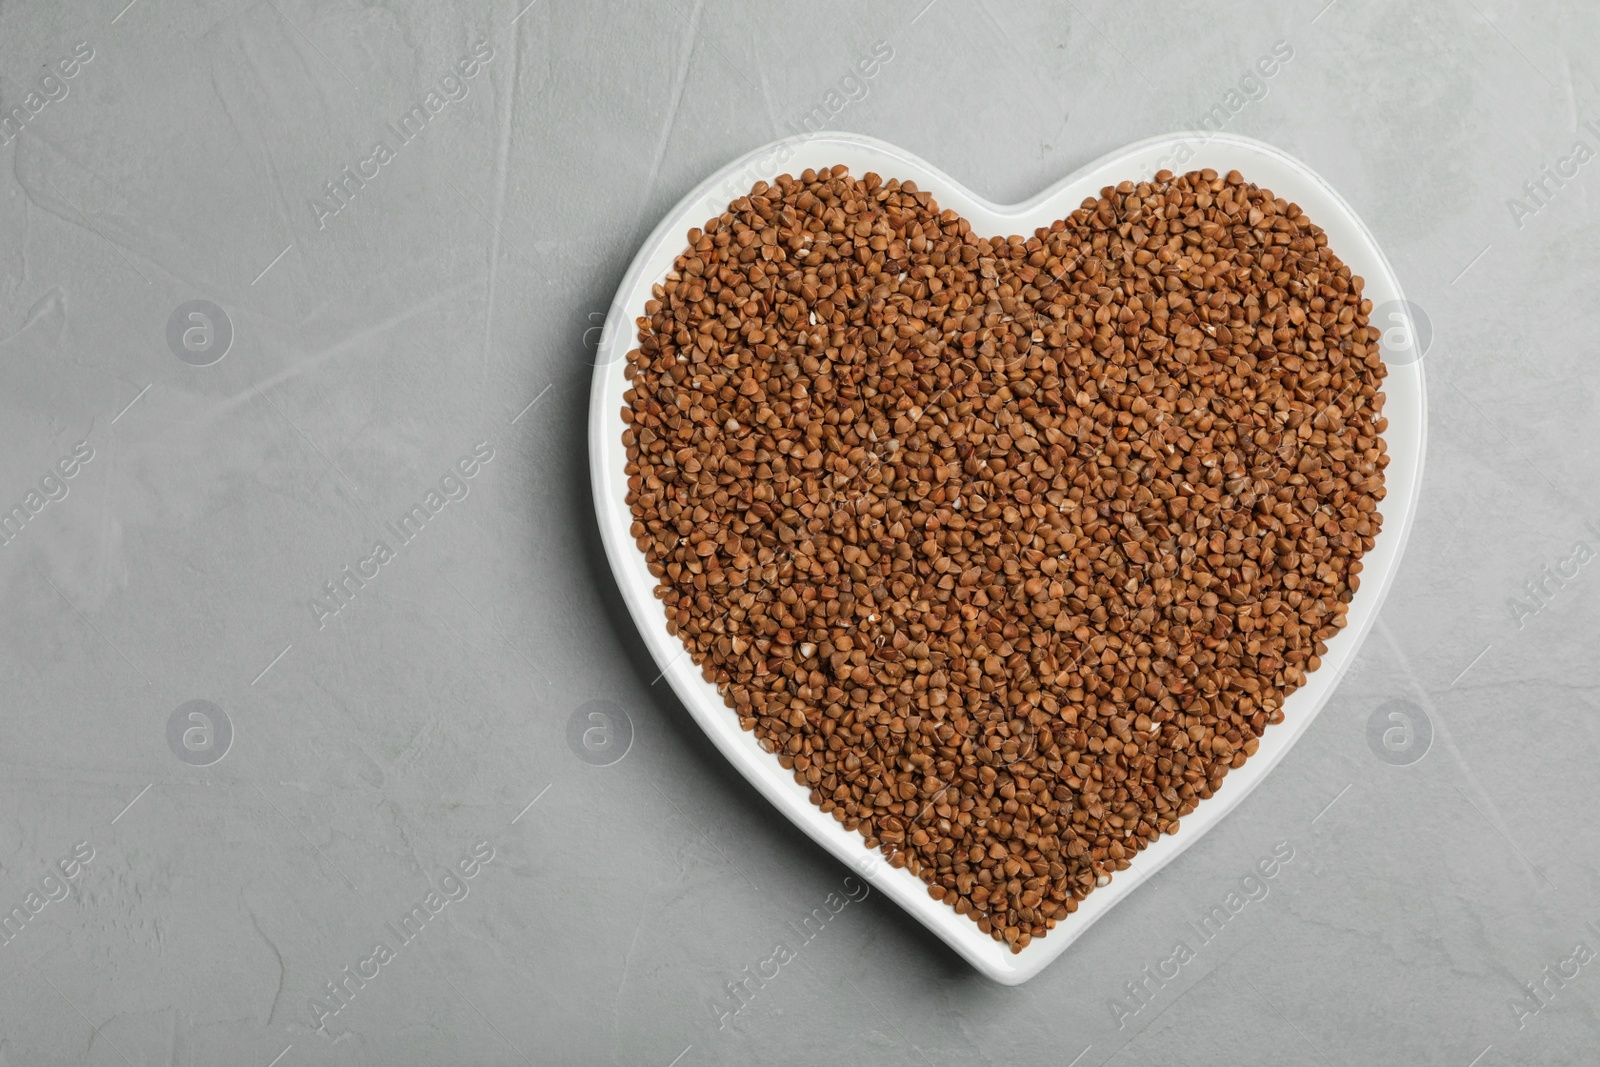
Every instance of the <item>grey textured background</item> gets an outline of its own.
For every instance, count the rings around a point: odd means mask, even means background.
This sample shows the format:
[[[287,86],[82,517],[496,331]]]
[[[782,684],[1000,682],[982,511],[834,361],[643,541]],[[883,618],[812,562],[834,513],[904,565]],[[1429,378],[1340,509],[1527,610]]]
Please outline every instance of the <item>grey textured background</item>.
[[[95,455],[0,553],[0,914],[18,906],[82,842],[95,856],[0,948],[0,1065],[625,1064],[1438,1064],[1591,1063],[1600,1028],[1600,923],[1594,565],[1529,601],[1523,583],[1599,540],[1594,371],[1598,161],[1532,201],[1522,186],[1600,136],[1600,11],[1492,0],[1184,3],[785,5],[679,0],[636,6],[279,0],[0,3],[0,102],[29,116],[0,159],[0,504],[9,509],[82,440]],[[894,56],[828,123],[904,145],[993,200],[1019,200],[1126,141],[1189,126],[1283,40],[1294,55],[1226,125],[1295,152],[1328,178],[1372,226],[1430,323],[1431,445],[1417,526],[1377,630],[1308,736],[1236,814],[1022,989],[990,985],[879,896],[847,907],[722,1028],[712,1010],[847,874],[739,781],[665,690],[618,601],[593,524],[584,445],[588,346],[636,243],[689,187],[735,155],[795,128],[881,39]],[[480,441],[495,453],[469,486],[319,630],[310,600]],[[482,39],[494,49],[485,69],[321,229],[310,203]],[[317,1033],[311,1003],[481,841],[495,859]],[[1170,982],[1127,993],[1281,841],[1295,856]],[[220,304],[236,334],[224,360],[194,368],[168,350],[168,316],[193,298]],[[213,700],[233,723],[232,750],[208,767],[180,762],[166,740],[174,708]],[[613,701],[632,722],[632,747],[611,766],[592,766],[568,742],[569,719],[591,701]],[[1393,767],[1368,747],[1368,720],[1391,700],[1409,700],[1434,733],[1424,759]],[[26,95],[82,41],[94,55],[33,114]]]

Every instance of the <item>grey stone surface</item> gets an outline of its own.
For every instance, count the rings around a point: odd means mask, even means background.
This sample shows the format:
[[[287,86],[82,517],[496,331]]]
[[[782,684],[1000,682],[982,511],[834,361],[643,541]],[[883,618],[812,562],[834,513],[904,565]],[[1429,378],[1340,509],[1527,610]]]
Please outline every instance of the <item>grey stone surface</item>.
[[[54,3],[0,5],[0,102],[23,111],[0,160],[0,504],[41,506],[0,552],[0,913],[24,909],[0,948],[0,1065],[681,1064],[1591,1064],[1600,1030],[1600,873],[1595,566],[1529,600],[1523,586],[1598,537],[1595,353],[1600,124],[1595,8],[1489,0],[1138,4],[751,5],[683,0],[637,5],[171,0]],[[846,875],[729,770],[655,676],[614,590],[595,531],[586,472],[587,344],[639,239],[704,174],[839,101],[829,124],[902,144],[994,200],[1019,200],[1123,142],[1187,126],[1221,103],[1230,129],[1277,143],[1319,169],[1366,218],[1430,321],[1431,448],[1417,526],[1379,626],[1309,735],[1240,810],[1024,988],[992,986],[879,896],[848,906],[720,1028],[714,1008]],[[1381,738],[1406,741],[1392,710],[1426,718],[1431,744],[1421,760],[1383,758]],[[377,967],[319,1033],[311,1001],[351,970]],[[452,498],[410,543],[386,531],[433,489]],[[879,39],[894,51],[858,100],[844,78]],[[433,89],[440,108],[408,143],[387,130]],[[1253,897],[1207,942],[1192,926],[1235,891]],[[373,173],[335,215],[325,189],[347,166]],[[410,941],[390,930],[432,891],[445,903]],[[220,306],[233,336],[219,360],[220,322],[174,314],[196,299]],[[350,602],[319,620],[311,599],[342,578]],[[1268,883],[1244,881],[1275,846],[1294,853]],[[1270,80],[1247,80],[1279,40],[1294,52]]]

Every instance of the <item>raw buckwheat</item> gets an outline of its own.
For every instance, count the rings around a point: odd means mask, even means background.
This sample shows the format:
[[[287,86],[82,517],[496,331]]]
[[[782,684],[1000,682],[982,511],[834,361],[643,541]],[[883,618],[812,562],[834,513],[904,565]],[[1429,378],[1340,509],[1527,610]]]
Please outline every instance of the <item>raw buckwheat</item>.
[[[632,532],[657,581],[668,624],[733,711],[822,808],[988,933],[1020,952],[1214,791],[1249,755],[1340,628],[1380,522],[1384,467],[1383,367],[1362,286],[1298,207],[1231,174],[1207,170],[1116,186],[1030,237],[983,238],[913,185],[839,167],[761,183],[695,231],[640,316],[623,412]]]

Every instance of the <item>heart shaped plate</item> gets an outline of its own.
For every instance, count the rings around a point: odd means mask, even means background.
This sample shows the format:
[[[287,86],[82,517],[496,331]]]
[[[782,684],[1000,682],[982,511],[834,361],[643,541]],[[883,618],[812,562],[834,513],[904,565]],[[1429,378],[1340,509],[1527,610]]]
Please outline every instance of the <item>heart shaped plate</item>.
[[[1419,335],[1397,279],[1371,234],[1343,199],[1305,164],[1264,143],[1233,135],[1168,135],[1142,141],[1100,158],[1022,205],[992,205],[916,156],[875,139],[843,132],[784,138],[735,160],[694,189],[660,223],[637,254],[611,306],[596,352],[589,415],[590,470],[598,524],[611,566],[638,630],[680,700],[731,763],[785,816],[934,932],[985,975],[1010,986],[1033,977],[1138,885],[1195,842],[1239,804],[1299,740],[1328,699],[1376,618],[1407,540],[1420,485],[1426,436],[1425,378],[1411,340]],[[1054,929],[1016,953],[927,892],[927,886],[909,870],[892,868],[881,854],[812,803],[807,792],[739,721],[672,633],[645,558],[631,535],[622,423],[628,351],[637,344],[634,322],[685,246],[687,231],[720,214],[757,181],[843,163],[858,178],[869,171],[914,183],[986,235],[1028,234],[1066,216],[1104,187],[1150,179],[1159,169],[1240,171],[1245,179],[1299,205],[1326,232],[1329,245],[1364,282],[1388,371],[1384,383],[1389,465],[1385,472],[1384,522],[1372,550],[1364,553],[1360,587],[1349,605],[1347,627],[1329,640],[1320,667],[1285,701],[1283,723],[1266,728],[1255,756],[1227,775],[1220,789],[1183,819],[1181,827],[1140,852],[1131,867],[1091,893]]]

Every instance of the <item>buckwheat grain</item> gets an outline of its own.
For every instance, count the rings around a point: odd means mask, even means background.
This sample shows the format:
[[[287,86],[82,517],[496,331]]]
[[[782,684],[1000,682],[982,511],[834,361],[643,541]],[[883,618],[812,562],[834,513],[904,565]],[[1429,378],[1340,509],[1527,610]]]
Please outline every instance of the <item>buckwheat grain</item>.
[[[1055,925],[1242,767],[1341,627],[1380,522],[1384,467],[1383,366],[1362,287],[1301,209],[1242,179],[1208,170],[1120,184],[1030,237],[984,238],[913,185],[839,167],[763,182],[697,230],[639,317],[623,414],[632,533],[656,578],[668,625],[741,721],[833,818],[928,884],[929,892],[1017,951]]]

